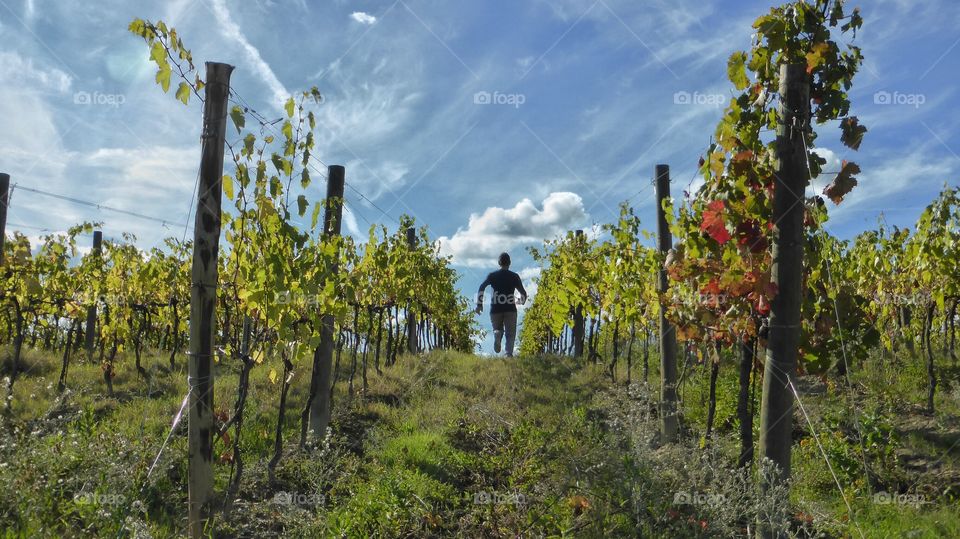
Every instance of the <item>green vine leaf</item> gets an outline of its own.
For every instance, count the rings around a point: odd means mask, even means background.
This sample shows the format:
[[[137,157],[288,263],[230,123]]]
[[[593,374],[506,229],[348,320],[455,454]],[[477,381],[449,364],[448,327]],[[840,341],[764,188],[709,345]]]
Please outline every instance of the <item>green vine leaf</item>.
[[[322,207],[322,205],[319,201],[314,204],[314,206],[311,217],[311,228],[314,229],[316,228]]]
[[[185,82],[181,82],[178,87],[175,97],[179,100],[185,105],[187,105],[189,100],[191,90],[189,85]]]
[[[743,90],[749,86],[749,80],[746,73],[747,54],[743,51],[737,51],[731,55],[728,61],[727,72],[729,80],[732,82],[737,90]]]
[[[236,129],[238,134],[240,134],[245,126],[245,113],[243,108],[236,105],[231,108],[230,115],[232,121]]]
[[[234,187],[233,180],[232,176],[228,175],[224,175],[222,179],[223,188],[224,192],[228,199],[234,199]]]
[[[158,70],[155,77],[155,81],[160,85],[162,89],[165,93],[169,91],[170,84],[171,80],[171,69],[168,64],[164,63]]]
[[[810,74],[824,62],[824,55],[830,48],[829,43],[821,42],[813,45],[810,52],[807,53],[805,57],[807,64],[807,73]]]

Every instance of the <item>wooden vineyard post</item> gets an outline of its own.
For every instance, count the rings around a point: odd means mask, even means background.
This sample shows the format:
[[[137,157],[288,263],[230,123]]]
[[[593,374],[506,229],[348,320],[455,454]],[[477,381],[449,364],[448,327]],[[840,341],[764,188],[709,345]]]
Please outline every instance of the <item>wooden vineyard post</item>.
[[[218,261],[221,220],[222,179],[226,120],[228,113],[229,82],[233,67],[227,64],[208,62],[206,66],[206,81],[203,117],[202,150],[194,232],[190,313],[190,355],[188,361],[189,412],[188,417],[188,520],[190,537],[199,538],[205,536],[205,528],[212,511],[213,491],[212,457],[214,426],[214,396],[213,359],[215,332],[214,322],[218,283]]]
[[[754,452],[753,439],[753,416],[749,409],[750,405],[750,382],[754,364],[755,338],[747,341],[742,340],[739,344],[739,389],[737,405],[737,416],[739,423],[739,427],[741,443],[741,449],[738,464],[740,468],[752,465]]]
[[[332,415],[332,398],[333,354],[335,346],[335,318],[333,314],[327,313],[322,316],[320,342],[314,352],[314,360],[309,399],[309,415],[308,424],[314,441],[323,440]],[[345,178],[345,167],[338,165],[328,166],[327,191],[325,202],[325,209],[323,233],[325,241],[339,236],[341,232],[342,209]],[[337,274],[338,264],[334,260],[330,275]]]
[[[413,303],[412,300],[407,309],[407,335],[408,353],[415,354],[419,352],[419,348],[417,328],[416,317],[412,309]],[[406,229],[406,234],[408,246],[411,251],[415,250],[417,245],[416,229],[412,226]]]
[[[96,329],[97,307],[96,305],[98,298],[94,296],[89,307],[88,305],[85,332],[85,349],[88,362],[92,362],[96,339],[95,337]],[[96,230],[93,234],[93,248],[92,253],[94,257],[100,257],[102,250],[102,231]]]
[[[772,247],[771,279],[777,291],[771,305],[762,394],[759,449],[761,458],[771,459],[778,467],[778,474],[762,485],[766,489],[772,486],[771,481],[784,481],[789,480],[792,440],[793,393],[790,384],[796,369],[800,334],[801,306],[801,289],[803,274],[803,222],[805,209],[803,196],[807,182],[807,156],[803,139],[809,123],[809,87],[805,64],[781,65],[779,91],[781,98],[776,144],[777,166],[773,205],[773,220],[775,227],[775,237]],[[779,532],[762,529],[763,537],[777,537]]]
[[[3,212],[0,216],[0,267],[2,267],[4,262],[5,236],[7,209],[9,202],[9,174],[4,173],[0,173],[0,189],[2,189],[0,201],[0,212]],[[15,358],[12,365],[13,370],[10,377],[10,381],[8,385],[8,397],[4,405],[7,411],[12,404],[12,396],[13,380],[15,380],[19,367],[19,356],[15,354]],[[18,339],[15,345],[22,346],[22,339]]]
[[[4,261],[5,235],[9,198],[9,188],[10,178],[9,174],[4,173],[0,173],[0,266],[2,266]]]
[[[677,441],[679,427],[677,413],[677,368],[676,355],[677,345],[675,328],[666,316],[666,306],[661,299],[660,304],[659,324],[660,328],[661,392],[660,412],[662,441],[669,443]],[[663,204],[670,196],[670,178],[668,165],[657,164],[655,170],[657,209],[657,228],[658,248],[664,259],[672,248],[672,235],[669,229]],[[658,291],[662,295],[668,291],[668,280],[665,265],[658,270]]]
[[[583,305],[579,304],[574,308],[572,333],[574,346],[574,357],[579,358],[583,356],[585,335],[585,323],[583,313]],[[583,241],[584,231],[579,229],[574,232],[574,241],[578,244]]]

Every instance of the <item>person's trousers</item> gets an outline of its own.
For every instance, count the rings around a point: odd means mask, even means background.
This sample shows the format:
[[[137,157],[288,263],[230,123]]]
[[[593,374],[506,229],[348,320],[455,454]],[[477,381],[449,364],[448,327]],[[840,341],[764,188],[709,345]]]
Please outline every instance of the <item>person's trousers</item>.
[[[494,332],[494,337],[497,344],[496,348],[499,348],[499,344],[501,339],[504,334],[506,335],[506,346],[505,351],[507,356],[512,356],[515,341],[517,325],[517,311],[508,311],[506,312],[491,313],[491,319]]]

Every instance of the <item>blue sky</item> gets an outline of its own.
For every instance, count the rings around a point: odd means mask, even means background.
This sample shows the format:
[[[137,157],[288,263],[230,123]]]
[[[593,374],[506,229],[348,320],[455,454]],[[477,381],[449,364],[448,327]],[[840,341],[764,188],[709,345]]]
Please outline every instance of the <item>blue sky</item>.
[[[170,2],[41,0],[0,0],[0,167],[15,183],[170,220],[169,226],[23,191],[13,193],[8,228],[34,236],[84,220],[102,220],[107,237],[133,232],[144,249],[158,244],[164,236],[182,236],[199,159],[200,106],[195,102],[186,108],[156,88],[145,45],[125,30],[132,17],[164,20],[177,28],[198,64],[208,60],[234,64],[233,88],[266,116],[280,116],[280,97],[316,85],[326,97],[319,116],[318,151],[323,162],[347,166],[347,181],[376,204],[377,209],[348,189],[348,229],[362,235],[370,222],[388,222],[406,212],[427,225],[463,274],[463,289],[472,291],[503,249],[514,254],[514,268],[530,281],[536,273],[523,249],[564,231],[614,220],[619,201],[629,198],[652,230],[652,173],[655,163],[670,163],[676,193],[693,183],[696,164],[732,90],[724,75],[728,54],[749,47],[750,23],[772,4],[758,1],[648,0],[491,0],[483,2],[408,0],[310,2],[305,0],[175,0]],[[870,130],[858,154],[844,153],[834,126],[823,126],[818,142],[831,163],[855,159],[863,169],[858,188],[832,214],[829,230],[845,238],[874,225],[882,212],[888,223],[909,226],[945,183],[955,185],[960,164],[960,111],[956,84],[960,61],[960,1],[871,0],[860,4],[866,22],[856,40],[867,58],[852,92],[853,110]],[[313,198],[323,197],[321,181],[311,187]]]

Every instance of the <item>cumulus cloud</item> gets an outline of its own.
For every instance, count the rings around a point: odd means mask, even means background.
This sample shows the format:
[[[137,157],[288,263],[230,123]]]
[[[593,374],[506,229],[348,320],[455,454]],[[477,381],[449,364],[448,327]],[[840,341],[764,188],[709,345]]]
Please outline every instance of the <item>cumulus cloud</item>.
[[[517,271],[526,290],[528,299],[526,305],[518,305],[518,309],[522,311],[532,305],[533,300],[537,293],[538,289],[538,280],[541,274],[542,268],[538,266],[533,266],[531,267],[527,267]]]
[[[540,209],[528,198],[521,199],[513,208],[490,207],[480,214],[471,214],[467,228],[457,230],[452,237],[443,236],[438,239],[442,255],[452,255],[454,263],[467,266],[489,266],[499,253],[524,245],[531,245],[556,236],[585,222],[588,218],[581,196],[571,192],[553,192],[543,200]]]
[[[361,24],[368,25],[374,24],[378,19],[374,16],[364,12],[353,12],[350,17],[355,21]]]
[[[842,167],[842,160],[838,154],[829,148],[823,147],[813,148],[814,153],[827,161],[822,167],[822,173],[817,177],[811,179],[809,190],[813,191],[812,193],[808,192],[808,196],[813,195],[820,195],[825,187],[830,183]]]

